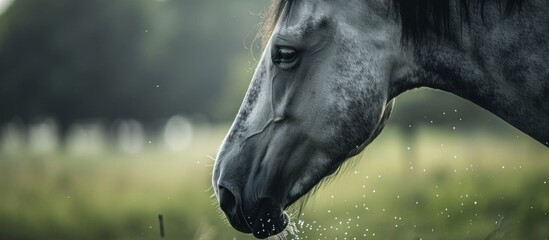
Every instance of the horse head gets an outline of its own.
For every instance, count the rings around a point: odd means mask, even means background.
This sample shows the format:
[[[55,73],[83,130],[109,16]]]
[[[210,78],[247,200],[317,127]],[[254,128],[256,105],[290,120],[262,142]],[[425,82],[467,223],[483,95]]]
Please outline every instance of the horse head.
[[[341,0],[302,0],[298,1],[280,1],[275,23],[240,110],[219,151],[213,173],[213,187],[221,208],[234,228],[245,233],[252,233],[260,239],[282,232],[290,219],[283,213],[285,209],[308,192],[325,177],[334,173],[345,160],[357,154],[378,135],[384,126],[392,108],[391,83],[393,78],[398,78],[406,67],[399,44],[400,33],[397,25],[387,25],[387,7],[385,1]]]

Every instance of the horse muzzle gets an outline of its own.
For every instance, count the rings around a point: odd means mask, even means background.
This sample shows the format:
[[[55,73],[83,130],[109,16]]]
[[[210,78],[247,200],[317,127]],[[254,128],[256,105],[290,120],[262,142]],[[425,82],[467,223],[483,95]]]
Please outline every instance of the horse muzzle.
[[[283,231],[289,225],[289,218],[284,213],[284,209],[290,205],[315,185],[317,178],[301,172],[312,163],[308,159],[320,155],[311,140],[299,131],[286,124],[278,123],[266,127],[261,133],[239,141],[228,141],[224,142],[215,164],[212,181],[221,209],[226,215],[233,228],[244,233],[251,233],[258,238],[264,238],[278,234]]]
[[[257,238],[263,239],[281,232],[286,228],[289,222],[289,218],[283,212],[281,205],[277,201],[272,198],[267,197],[259,198],[255,200],[242,201],[242,196],[237,189],[229,187],[224,187],[221,183],[218,187],[218,195],[220,207],[227,217],[232,227],[239,231],[247,234],[251,233]]]

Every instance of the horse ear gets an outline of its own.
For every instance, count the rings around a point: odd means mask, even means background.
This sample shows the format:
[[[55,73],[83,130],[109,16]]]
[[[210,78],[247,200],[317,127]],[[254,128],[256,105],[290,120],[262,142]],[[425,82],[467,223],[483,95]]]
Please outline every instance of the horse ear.
[[[348,158],[352,157],[356,155],[362,151],[368,145],[381,133],[389,118],[391,113],[394,106],[395,99],[391,99],[386,105],[381,118],[369,138],[359,146],[351,151],[348,156]]]

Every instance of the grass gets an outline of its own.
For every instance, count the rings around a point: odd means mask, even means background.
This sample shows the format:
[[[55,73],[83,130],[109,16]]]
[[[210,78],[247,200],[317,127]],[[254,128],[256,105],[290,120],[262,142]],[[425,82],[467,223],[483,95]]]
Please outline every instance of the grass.
[[[345,171],[324,187],[310,199],[301,217],[295,215],[302,239],[549,239],[549,150],[517,132],[460,134],[422,129],[414,140],[404,142],[398,133],[389,128]],[[211,135],[199,137],[185,152],[171,152],[160,146],[150,147],[138,154],[125,154],[110,150],[95,154],[79,155],[61,152],[42,154],[27,152],[12,154],[0,153],[0,239],[160,239],[157,214],[163,214],[167,239],[253,239],[230,228],[221,216],[211,198],[210,173],[213,162],[208,156],[214,156],[225,130],[216,128]]]

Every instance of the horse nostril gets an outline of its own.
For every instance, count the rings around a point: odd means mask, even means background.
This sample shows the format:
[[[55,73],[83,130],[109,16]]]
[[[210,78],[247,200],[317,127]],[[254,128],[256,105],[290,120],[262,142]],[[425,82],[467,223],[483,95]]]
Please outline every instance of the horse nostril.
[[[232,211],[236,210],[236,198],[234,194],[229,190],[223,186],[219,186],[219,196],[220,208],[226,213],[231,213]]]

